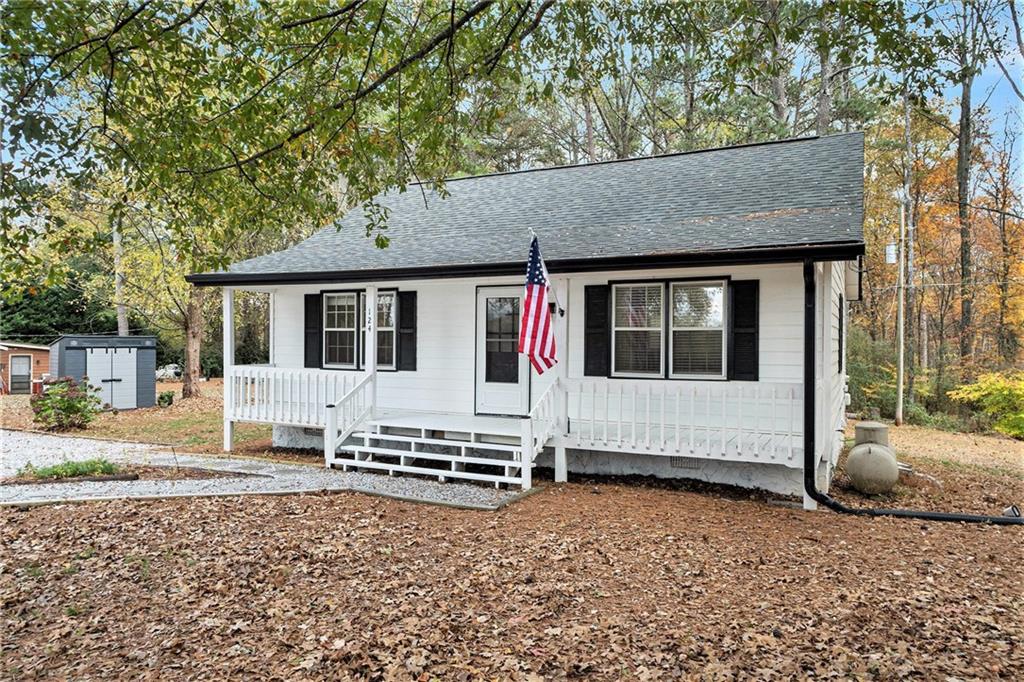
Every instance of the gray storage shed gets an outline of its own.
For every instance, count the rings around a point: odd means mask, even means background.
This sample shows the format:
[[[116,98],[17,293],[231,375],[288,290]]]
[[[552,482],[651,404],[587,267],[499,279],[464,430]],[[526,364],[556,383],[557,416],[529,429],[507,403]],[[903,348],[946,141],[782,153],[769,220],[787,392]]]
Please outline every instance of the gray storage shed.
[[[97,389],[104,406],[116,409],[128,409],[154,406],[156,402],[156,338],[152,336],[127,336],[67,335],[59,338],[50,345],[50,374],[54,377],[69,376],[80,382],[85,375],[90,384]]]

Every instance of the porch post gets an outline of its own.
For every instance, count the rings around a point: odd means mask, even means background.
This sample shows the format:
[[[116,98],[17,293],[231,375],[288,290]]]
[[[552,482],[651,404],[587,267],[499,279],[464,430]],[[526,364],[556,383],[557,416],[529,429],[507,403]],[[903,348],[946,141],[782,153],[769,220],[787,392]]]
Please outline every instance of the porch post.
[[[521,420],[521,427],[522,431],[521,438],[521,467],[520,471],[522,490],[529,490],[532,486],[532,464],[534,456],[534,437],[532,420],[528,417]]]
[[[364,364],[365,372],[373,377],[371,389],[370,416],[373,416],[377,408],[377,396],[378,392],[377,383],[377,318],[378,294],[376,286],[368,286],[366,290],[365,349],[365,359]]]
[[[562,382],[562,393],[558,395],[555,408],[557,412],[556,419],[559,431],[556,435],[560,436],[567,435],[569,430],[568,417],[568,394],[566,382],[568,374],[568,345],[569,297],[569,283],[568,278],[556,278],[553,282],[558,303],[564,312],[556,311],[555,325],[554,329],[559,362],[555,366],[556,382]],[[555,447],[554,452],[555,482],[567,482],[567,461],[566,448],[560,445]]]
[[[268,305],[268,316],[269,320],[268,331],[268,363],[272,366],[276,366],[275,337],[276,298],[276,291],[272,291],[267,295],[269,296]]]
[[[226,286],[223,290],[223,331],[222,335],[223,339],[222,361],[224,381],[223,386],[223,450],[229,453],[232,449],[233,441],[233,423],[231,419],[234,409],[233,398],[233,373],[235,344],[234,327],[234,293],[232,288]]]

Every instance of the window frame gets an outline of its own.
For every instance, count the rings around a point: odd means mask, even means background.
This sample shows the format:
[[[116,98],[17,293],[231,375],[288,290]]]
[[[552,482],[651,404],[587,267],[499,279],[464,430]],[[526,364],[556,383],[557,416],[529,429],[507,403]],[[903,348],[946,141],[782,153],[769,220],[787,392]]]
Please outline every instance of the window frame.
[[[610,336],[610,350],[609,377],[616,378],[664,379],[666,370],[665,309],[665,280],[658,281],[640,281],[611,283],[611,294],[609,298],[610,312],[609,318]],[[616,370],[616,340],[618,331],[659,331],[659,368],[657,373],[629,372],[620,372]],[[656,328],[652,327],[618,327],[616,323],[616,293],[619,288],[636,287],[659,287],[661,294],[660,326]]]
[[[728,379],[729,372],[728,363],[729,300],[729,280],[712,278],[696,280],[671,280],[666,282],[666,289],[669,305],[666,311],[666,322],[667,342],[666,379],[722,381]],[[674,346],[674,331],[721,331],[721,345],[722,351],[721,374],[690,374],[673,372],[672,362]],[[671,306],[673,298],[673,289],[677,286],[681,287],[690,286],[719,286],[722,291],[722,318],[720,327],[675,327]]]
[[[392,309],[392,327],[380,327],[378,322],[377,332],[390,332],[392,337],[391,363],[381,364],[378,357],[377,371],[397,371],[397,357],[398,301],[398,289],[378,289],[378,307],[382,296],[389,296],[393,298]],[[366,290],[361,290],[358,295],[358,306],[363,325],[359,331],[359,345],[357,349],[357,369],[365,369],[365,343],[366,329],[365,325],[366,317]]]
[[[324,290],[320,291],[321,303],[321,368],[333,370],[352,371],[365,371],[365,338],[366,330],[365,303],[366,289],[347,289],[345,290]],[[327,297],[339,295],[354,296],[356,309],[354,364],[327,363],[327,331],[350,331],[350,328],[327,327]],[[399,289],[395,288],[378,289],[378,301],[381,294],[393,296],[392,318],[394,326],[382,329],[378,327],[378,331],[390,331],[393,337],[392,350],[392,362],[386,365],[377,363],[377,371],[397,372],[398,349]]]
[[[359,313],[359,290],[340,290],[338,291],[321,291],[321,298],[321,364],[322,368],[329,369],[359,370],[359,338],[360,334]],[[349,296],[353,298],[354,310],[354,327],[329,327],[327,323],[327,316],[328,298],[339,296]],[[331,331],[340,332],[352,331],[353,335],[353,363],[331,363],[327,362],[328,352],[327,334]]]

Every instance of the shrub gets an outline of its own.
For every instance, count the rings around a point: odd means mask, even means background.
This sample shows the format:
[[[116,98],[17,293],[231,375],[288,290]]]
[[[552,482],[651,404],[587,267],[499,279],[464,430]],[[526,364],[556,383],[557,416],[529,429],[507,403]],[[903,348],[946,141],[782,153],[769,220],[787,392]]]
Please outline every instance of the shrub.
[[[931,426],[934,420],[932,415],[930,415],[925,407],[919,403],[905,403],[903,410],[903,417],[905,422],[909,424],[924,426]]]
[[[30,401],[34,416],[34,421],[48,430],[84,429],[95,417],[102,406],[96,390],[85,381],[80,384],[70,377],[62,377],[44,382],[43,392],[32,397]]]
[[[68,461],[56,465],[38,468],[29,463],[20,470],[17,475],[39,479],[61,479],[85,476],[104,475],[111,475],[117,473],[117,466],[105,459],[92,459],[81,461]]]
[[[157,398],[157,403],[159,407],[169,407],[173,404],[175,393],[172,389],[171,391],[166,391],[160,392]]]
[[[974,407],[992,419],[995,430],[1015,438],[1024,439],[1024,371],[1004,373],[991,373],[980,375],[974,383],[963,385],[949,392],[949,396],[956,401]]]

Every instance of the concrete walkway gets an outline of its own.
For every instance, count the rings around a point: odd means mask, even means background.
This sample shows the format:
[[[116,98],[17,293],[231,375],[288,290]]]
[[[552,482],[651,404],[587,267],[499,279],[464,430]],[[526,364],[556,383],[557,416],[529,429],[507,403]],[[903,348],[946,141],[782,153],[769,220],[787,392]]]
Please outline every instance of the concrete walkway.
[[[502,490],[461,483],[442,483],[429,479],[342,471],[313,466],[190,454],[175,454],[166,447],[5,430],[0,430],[0,477],[12,476],[28,463],[40,467],[72,460],[103,458],[115,463],[157,466],[196,468],[235,473],[240,476],[184,480],[151,480],[32,484],[0,486],[0,506],[7,506],[133,498],[146,499],[197,496],[225,496],[255,494],[288,494],[347,491],[362,492],[408,500],[486,510],[497,509],[520,496],[519,490]]]

